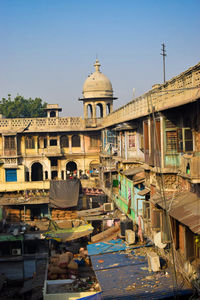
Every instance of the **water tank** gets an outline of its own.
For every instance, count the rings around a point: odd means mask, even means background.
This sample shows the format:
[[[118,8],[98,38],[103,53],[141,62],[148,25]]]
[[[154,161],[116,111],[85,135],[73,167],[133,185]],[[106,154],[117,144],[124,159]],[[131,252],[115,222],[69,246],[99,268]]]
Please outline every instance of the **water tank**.
[[[128,229],[133,230],[133,221],[129,219],[124,219],[126,220],[121,220],[120,224],[121,230],[121,236],[125,236],[125,231]]]

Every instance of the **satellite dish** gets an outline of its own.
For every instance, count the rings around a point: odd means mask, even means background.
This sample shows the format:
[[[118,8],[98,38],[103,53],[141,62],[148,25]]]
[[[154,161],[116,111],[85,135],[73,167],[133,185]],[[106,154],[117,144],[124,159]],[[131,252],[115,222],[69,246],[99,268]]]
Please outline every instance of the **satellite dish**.
[[[156,246],[161,249],[163,249],[168,245],[161,242],[161,232],[157,232],[159,233],[155,233],[154,238],[154,242],[155,246]]]

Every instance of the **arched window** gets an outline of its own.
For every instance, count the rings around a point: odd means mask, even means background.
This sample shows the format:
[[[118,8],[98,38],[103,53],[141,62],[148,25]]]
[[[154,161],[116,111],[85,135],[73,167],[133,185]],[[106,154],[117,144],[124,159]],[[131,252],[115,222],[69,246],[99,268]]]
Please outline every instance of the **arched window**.
[[[106,106],[106,115],[110,114],[110,104],[109,102]]]
[[[100,103],[99,102],[96,106],[96,117],[98,118],[102,118],[103,116],[103,105]]]
[[[72,147],[80,147],[80,136],[78,135],[73,135],[72,138]]]
[[[60,141],[61,148],[62,147],[69,147],[69,141],[68,136],[64,135],[66,136],[61,136]]]
[[[89,104],[87,106],[87,116],[88,118],[92,118],[93,116],[93,111],[92,106],[93,105]]]
[[[43,166],[39,163],[34,163],[31,168],[31,180],[34,181],[42,181],[43,179]]]
[[[66,167],[66,171],[67,177],[70,176],[77,176],[77,164],[73,161],[71,161],[67,163]]]

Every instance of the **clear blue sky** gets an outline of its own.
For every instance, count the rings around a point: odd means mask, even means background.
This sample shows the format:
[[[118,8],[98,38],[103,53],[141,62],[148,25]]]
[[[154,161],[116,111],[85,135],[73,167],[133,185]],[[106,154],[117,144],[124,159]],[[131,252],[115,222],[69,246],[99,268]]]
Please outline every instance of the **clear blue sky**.
[[[101,64],[101,71],[111,80],[115,96],[119,98],[115,103],[115,109],[131,100],[133,87],[137,97],[150,89],[153,84],[162,82],[162,59],[160,55],[161,43],[165,42],[167,51],[166,66],[166,78],[169,79],[177,75],[200,61],[200,0],[169,0],[165,1],[153,0],[57,0],[0,0],[0,37],[1,41],[0,54],[0,98],[6,97],[9,92],[14,98],[18,94],[28,97],[40,97],[48,103],[58,103],[63,109],[62,116],[82,116],[82,103],[77,100],[82,96],[82,89],[84,81],[93,70],[93,65],[97,53]]]

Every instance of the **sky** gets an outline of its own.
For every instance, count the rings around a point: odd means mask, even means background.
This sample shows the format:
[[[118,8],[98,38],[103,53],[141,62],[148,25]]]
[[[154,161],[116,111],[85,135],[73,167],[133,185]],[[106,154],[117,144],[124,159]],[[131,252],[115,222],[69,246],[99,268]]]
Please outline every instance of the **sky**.
[[[115,109],[132,100],[134,88],[136,97],[141,95],[150,89],[154,83],[163,83],[163,75],[161,49],[161,44],[165,42],[167,55],[166,60],[166,81],[200,62],[200,19],[199,15],[200,9],[200,0],[194,0],[103,0],[99,1],[95,0],[0,0],[0,99],[11,93],[12,99],[18,94],[28,98],[39,97],[48,103],[57,104],[64,109],[60,116],[83,116],[83,104],[77,99],[82,97],[82,90],[85,79],[94,71],[93,64],[97,56],[101,64],[101,70],[111,81],[115,97],[119,97],[114,104]]]

